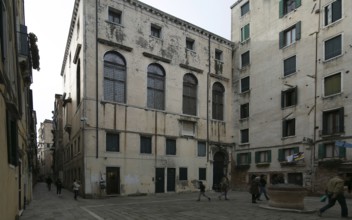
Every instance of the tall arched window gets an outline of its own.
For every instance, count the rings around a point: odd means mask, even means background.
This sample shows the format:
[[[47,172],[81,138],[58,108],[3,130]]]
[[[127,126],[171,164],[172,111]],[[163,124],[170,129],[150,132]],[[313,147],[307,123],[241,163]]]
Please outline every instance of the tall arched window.
[[[196,115],[197,113],[197,87],[198,83],[196,78],[194,75],[190,74],[186,74],[183,78],[183,114]]]
[[[225,90],[222,84],[217,82],[215,83],[214,83],[212,91],[212,117],[213,119],[222,120],[224,119],[224,97],[224,92]]]
[[[125,60],[123,56],[116,52],[107,52],[104,57],[104,100],[116,102],[125,103],[126,95],[126,64]]]
[[[165,72],[162,66],[161,66],[157,64],[150,64],[147,70],[148,74],[147,79],[147,107],[150,108],[164,110],[165,94]]]

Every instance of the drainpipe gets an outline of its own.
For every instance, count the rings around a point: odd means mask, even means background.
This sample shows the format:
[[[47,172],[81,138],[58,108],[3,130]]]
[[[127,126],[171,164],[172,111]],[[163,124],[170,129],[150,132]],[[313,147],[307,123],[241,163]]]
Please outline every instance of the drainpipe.
[[[96,54],[96,75],[96,157],[97,159],[99,155],[98,151],[99,143],[99,124],[98,103],[98,81],[99,83],[98,76],[99,78],[98,69],[98,0],[96,0],[96,34],[95,38]]]
[[[207,155],[207,162],[209,162],[209,155],[210,151],[209,142],[209,85],[210,81],[211,63],[211,50],[210,52],[211,44],[211,36],[209,33],[208,44],[208,66],[207,83],[207,106],[206,104],[207,113],[206,117],[207,121]]]

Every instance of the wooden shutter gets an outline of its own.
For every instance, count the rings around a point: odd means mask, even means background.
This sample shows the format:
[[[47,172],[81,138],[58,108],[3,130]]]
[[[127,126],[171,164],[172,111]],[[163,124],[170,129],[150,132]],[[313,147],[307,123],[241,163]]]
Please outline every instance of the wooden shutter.
[[[323,159],[324,158],[326,153],[325,152],[325,145],[323,144],[319,144],[318,147],[318,159]]]
[[[285,160],[284,155],[284,149],[278,149],[278,161],[284,161]]]
[[[260,152],[255,152],[255,163],[259,163],[260,161]]]
[[[301,0],[296,0],[295,3],[295,8],[297,8],[301,6]]]
[[[237,165],[241,165],[240,162],[240,155],[242,154],[237,154]]]
[[[281,31],[279,34],[279,47],[280,49],[284,47],[284,31]]]
[[[344,108],[341,108],[339,111],[339,132],[344,132]]]
[[[344,147],[338,147],[339,149],[339,158],[345,158],[346,156],[346,148]]]
[[[299,153],[299,147],[294,147],[296,148],[293,148],[294,153]]]
[[[249,152],[248,155],[248,164],[251,164],[251,152]]]
[[[287,121],[284,119],[282,122],[282,137],[286,137],[287,135],[287,128],[286,124],[287,126]]]
[[[298,101],[298,97],[297,99],[298,95],[298,91],[297,87],[294,88],[293,97],[294,105],[297,105]]]
[[[296,41],[300,40],[301,38],[301,21],[299,21],[296,25]]]
[[[271,162],[271,150],[268,150],[268,162]]]
[[[283,0],[280,0],[279,5],[279,18],[282,18],[284,14],[284,4]]]

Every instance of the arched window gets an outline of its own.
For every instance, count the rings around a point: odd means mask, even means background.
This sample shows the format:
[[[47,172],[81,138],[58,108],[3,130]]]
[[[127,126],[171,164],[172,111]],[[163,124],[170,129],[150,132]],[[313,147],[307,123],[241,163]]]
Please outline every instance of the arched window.
[[[214,83],[212,91],[212,118],[218,120],[223,120],[224,118],[224,96],[224,92],[225,90],[222,84],[217,82],[215,83]]]
[[[151,64],[148,66],[147,73],[148,73],[147,80],[147,107],[150,108],[164,110],[165,94],[165,72],[162,66],[161,66],[157,64]]]
[[[196,115],[197,113],[197,87],[198,83],[196,78],[194,75],[190,74],[186,74],[183,78],[183,114]]]
[[[125,60],[123,56],[116,52],[107,52],[104,57],[104,100],[109,101],[124,103],[126,102],[126,64]]]

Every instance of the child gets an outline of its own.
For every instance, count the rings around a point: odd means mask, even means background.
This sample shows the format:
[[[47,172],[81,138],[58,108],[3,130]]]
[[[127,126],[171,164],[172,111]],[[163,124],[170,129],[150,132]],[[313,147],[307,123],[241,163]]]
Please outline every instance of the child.
[[[200,201],[200,198],[203,194],[204,197],[208,198],[208,202],[209,200],[210,202],[211,198],[205,195],[205,187],[202,182],[203,181],[199,181],[199,186],[200,192],[199,193],[198,200],[196,201]]]

